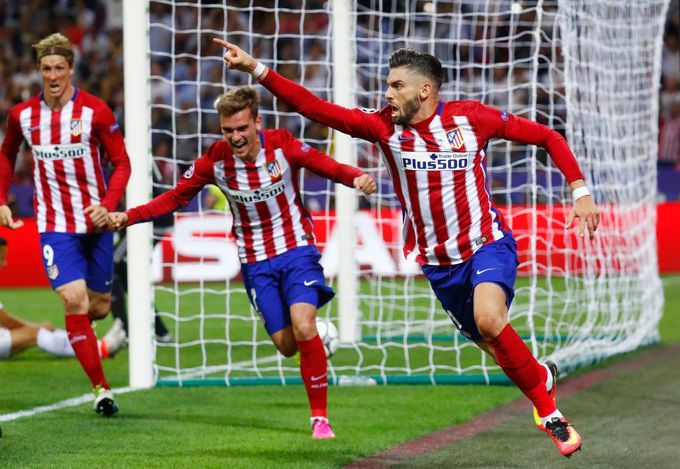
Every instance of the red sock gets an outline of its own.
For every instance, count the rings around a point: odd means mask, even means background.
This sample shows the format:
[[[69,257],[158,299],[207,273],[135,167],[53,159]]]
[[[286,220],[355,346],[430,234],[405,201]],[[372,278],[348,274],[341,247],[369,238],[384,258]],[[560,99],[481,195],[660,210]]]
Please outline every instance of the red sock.
[[[548,371],[546,367],[542,364],[535,360],[537,367],[538,372],[540,376],[541,381],[544,385],[544,387],[548,379]]]
[[[106,389],[111,389],[105,378],[98,349],[97,340],[92,328],[87,314],[65,314],[65,324],[69,339],[74,351],[84,370],[90,379],[94,387],[101,386]]]
[[[328,386],[327,369],[327,361],[323,343],[320,337],[317,335],[310,340],[297,342],[300,352],[300,372],[308,395],[312,417],[327,417],[327,390]]]
[[[541,417],[547,416],[556,410],[555,404],[547,392],[545,386],[547,375],[547,370],[537,362],[527,347],[511,326],[508,323],[498,336],[488,342],[493,349],[498,363],[506,374],[533,403]],[[539,369],[543,369],[543,374]]]

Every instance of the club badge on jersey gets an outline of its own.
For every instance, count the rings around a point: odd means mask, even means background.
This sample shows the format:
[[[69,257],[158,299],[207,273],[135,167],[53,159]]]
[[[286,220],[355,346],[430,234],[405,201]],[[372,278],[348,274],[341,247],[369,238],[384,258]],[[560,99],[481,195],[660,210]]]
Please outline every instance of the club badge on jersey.
[[[278,181],[282,176],[282,169],[278,160],[273,160],[275,161],[268,162],[267,165],[267,170],[269,174],[273,181]]]
[[[73,137],[78,137],[82,132],[82,120],[79,118],[75,119],[71,119],[70,124],[70,132]]]
[[[463,137],[462,132],[458,126],[446,133],[447,138],[450,145],[453,150],[458,150],[462,148],[465,143]]]

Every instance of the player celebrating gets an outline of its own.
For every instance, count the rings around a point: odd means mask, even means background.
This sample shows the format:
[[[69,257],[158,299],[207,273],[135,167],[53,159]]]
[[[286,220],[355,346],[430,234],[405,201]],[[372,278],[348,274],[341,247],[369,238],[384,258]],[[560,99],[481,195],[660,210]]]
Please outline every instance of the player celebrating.
[[[216,38],[215,42],[227,49],[224,58],[230,68],[250,73],[275,95],[306,117],[379,146],[406,217],[404,253],[417,252],[417,260],[437,297],[459,330],[490,354],[507,375],[534,404],[536,424],[552,438],[561,454],[569,456],[581,447],[581,437],[558,410],[554,399],[556,367],[539,364],[507,320],[507,312],[513,298],[517,264],[516,245],[511,232],[491,199],[486,174],[485,161],[487,142],[495,137],[544,147],[565,176],[572,189],[574,207],[567,220],[568,226],[578,216],[580,233],[593,236],[599,222],[599,216],[577,163],[564,138],[553,130],[539,124],[484,105],[477,101],[439,101],[438,92],[443,80],[442,64],[434,56],[408,49],[399,49],[390,56],[386,96],[389,105],[380,110],[369,111],[345,108],[320,99],[304,88],[282,77],[234,45]]]
[[[7,196],[17,152],[23,139],[31,146],[34,158],[35,208],[45,270],[53,288],[58,293],[64,304],[66,330],[77,357],[94,387],[96,412],[108,417],[116,413],[118,408],[104,374],[91,321],[104,318],[110,309],[111,294],[113,238],[111,232],[105,232],[108,212],[115,209],[122,196],[130,174],[130,165],[122,136],[111,110],[103,101],[73,86],[74,48],[65,36],[55,33],[39,41],[35,46],[43,88],[41,93],[13,107],[8,117],[6,135],[0,151],[0,225],[16,229],[22,225],[22,221],[14,221],[7,203]],[[100,147],[104,148],[114,168],[107,185]]]
[[[290,357],[300,350],[300,371],[309,399],[314,439],[334,438],[334,434],[328,421],[327,406],[327,362],[323,343],[316,330],[316,311],[333,297],[333,291],[326,285],[315,240],[311,217],[302,204],[298,188],[298,170],[305,168],[334,181],[359,189],[367,196],[376,190],[375,180],[358,169],[338,162],[294,138],[288,131],[279,129],[261,130],[262,119],[258,114],[259,97],[252,87],[234,88],[214,103],[219,114],[224,140],[213,143],[185,174],[176,187],[144,205],[109,215],[109,223],[115,229],[150,220],[184,206],[207,184],[217,185],[226,195],[233,217],[232,233],[237,243],[244,286],[252,304],[260,314],[273,343],[284,356]]]

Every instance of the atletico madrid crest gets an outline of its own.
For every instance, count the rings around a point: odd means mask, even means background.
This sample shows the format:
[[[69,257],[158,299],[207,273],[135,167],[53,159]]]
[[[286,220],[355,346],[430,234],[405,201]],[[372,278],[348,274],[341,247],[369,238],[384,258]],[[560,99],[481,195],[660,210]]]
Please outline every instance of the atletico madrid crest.
[[[47,274],[49,278],[49,279],[54,280],[58,277],[59,273],[59,272],[58,268],[56,264],[53,264],[47,267]]]
[[[278,160],[274,160],[274,161],[267,163],[267,170],[272,179],[276,180],[281,178],[282,172],[282,170]]]
[[[82,120],[78,118],[79,119],[71,119],[70,126],[70,132],[73,137],[76,137],[80,135],[82,131]]]
[[[449,144],[450,143],[453,150],[458,150],[462,148],[465,142],[463,138],[462,133],[459,127],[457,127],[452,130],[446,133]]]

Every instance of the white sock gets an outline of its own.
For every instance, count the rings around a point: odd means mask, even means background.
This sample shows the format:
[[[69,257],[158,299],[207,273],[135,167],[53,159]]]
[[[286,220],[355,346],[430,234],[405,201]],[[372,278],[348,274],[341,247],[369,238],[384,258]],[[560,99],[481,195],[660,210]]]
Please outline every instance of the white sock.
[[[563,416],[560,411],[556,409],[555,411],[547,416],[543,417],[541,417],[541,422],[543,426],[545,426],[547,422],[551,421],[552,419],[556,417],[558,418],[562,418]]]
[[[543,367],[547,370],[546,391],[550,391],[552,388],[554,384],[554,382],[552,374],[549,368],[546,364],[542,364]]]
[[[42,350],[59,357],[72,357],[76,355],[71,345],[66,331],[61,329],[57,329],[54,331],[50,331],[42,327],[37,334],[37,346]]]

